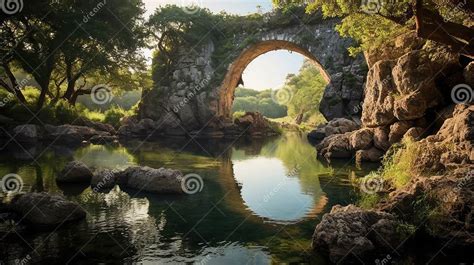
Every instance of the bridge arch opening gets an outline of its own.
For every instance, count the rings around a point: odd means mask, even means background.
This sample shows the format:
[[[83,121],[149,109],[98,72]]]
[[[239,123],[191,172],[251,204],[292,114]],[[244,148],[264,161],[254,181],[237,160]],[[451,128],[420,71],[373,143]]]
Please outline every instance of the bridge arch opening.
[[[243,72],[251,62],[261,55],[272,51],[281,50],[286,50],[298,53],[310,60],[316,67],[326,82],[330,83],[330,76],[315,56],[307,49],[299,45],[292,42],[280,40],[270,40],[266,41],[263,41],[246,48],[234,61],[231,65],[221,85],[219,92],[219,105],[218,112],[219,116],[230,119],[232,118],[232,109],[234,98],[235,90],[238,86],[241,80]]]

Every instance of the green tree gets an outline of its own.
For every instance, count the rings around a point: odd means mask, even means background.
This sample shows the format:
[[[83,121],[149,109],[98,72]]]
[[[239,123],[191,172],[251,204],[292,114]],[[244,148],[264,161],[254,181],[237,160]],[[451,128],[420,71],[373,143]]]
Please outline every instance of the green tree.
[[[414,29],[420,37],[451,46],[455,50],[469,57],[474,58],[474,18],[474,2],[462,0],[403,0],[399,1],[385,0],[352,0],[346,1],[324,0],[316,0],[309,3],[306,10],[313,13],[320,10],[327,17],[342,17],[343,19],[337,30],[344,36],[349,36],[360,42],[361,46],[352,50],[352,52],[359,52],[375,45],[379,45],[401,31]],[[290,5],[301,4],[302,1],[292,0],[273,0],[274,5],[278,8],[284,8]]]
[[[293,94],[290,101],[287,103],[288,111],[288,116],[294,118],[297,124],[308,121],[312,118],[315,119],[315,116],[322,116],[318,111],[320,102],[322,98],[327,83],[322,76],[317,68],[309,61],[305,60],[304,64],[297,75],[289,75],[286,80],[285,89]],[[318,117],[317,120],[321,120],[321,117]]]
[[[269,118],[279,118],[287,116],[287,107],[278,104],[272,99],[271,94],[271,90],[257,91],[256,90],[238,87],[235,92],[235,97],[233,107],[233,112],[259,112],[263,115]]]
[[[78,95],[88,92],[79,90],[76,85],[79,80],[84,79],[87,75],[94,74],[103,77],[107,75],[111,78],[141,67],[143,60],[136,51],[144,45],[145,34],[142,15],[144,12],[141,0],[76,1],[71,0],[57,1],[40,0],[29,2],[21,12],[8,16],[0,14],[0,28],[2,65],[3,70],[0,74],[6,73],[14,67],[17,67],[34,78],[38,84],[41,91],[36,107],[41,108],[44,104],[47,96],[57,99],[61,92],[61,88],[66,87],[62,97],[70,101]],[[51,93],[50,88],[56,86],[56,94]]]

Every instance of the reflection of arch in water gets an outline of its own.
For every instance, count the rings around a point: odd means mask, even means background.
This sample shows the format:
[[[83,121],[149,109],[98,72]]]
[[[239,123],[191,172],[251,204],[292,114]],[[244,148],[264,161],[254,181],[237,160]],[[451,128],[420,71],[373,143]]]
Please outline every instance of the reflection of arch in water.
[[[230,158],[223,162],[219,172],[220,178],[220,182],[227,194],[225,200],[232,210],[239,212],[242,215],[249,216],[250,219],[255,218],[260,219],[265,216],[267,221],[278,221],[287,222],[298,221],[306,217],[313,217],[323,212],[324,208],[327,204],[328,200],[321,188],[317,180],[317,176],[312,177],[314,185],[303,187],[300,185],[301,192],[305,194],[311,194],[313,206],[309,209],[305,209],[304,216],[300,216],[297,220],[271,220],[271,213],[262,215],[262,212],[259,205],[251,205],[242,197],[243,195],[242,191],[243,185],[252,185],[249,183],[238,183],[236,177],[235,166]],[[259,194],[268,197],[268,200],[272,200],[271,196],[294,196],[290,194],[284,194],[282,190],[278,195],[279,190],[275,187],[275,194]],[[238,158],[242,161],[246,160],[243,158]],[[290,179],[297,176],[292,176]]]

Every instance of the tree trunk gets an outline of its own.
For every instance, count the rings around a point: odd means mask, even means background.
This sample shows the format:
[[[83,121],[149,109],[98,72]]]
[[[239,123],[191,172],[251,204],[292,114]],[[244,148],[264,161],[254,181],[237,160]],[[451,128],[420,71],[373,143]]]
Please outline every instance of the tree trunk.
[[[301,111],[300,112],[297,116],[295,120],[295,122],[298,126],[299,125],[303,122],[304,113],[305,112]]]
[[[44,85],[45,84],[40,84],[41,90],[41,92],[37,102],[36,110],[39,111],[40,111],[42,107],[43,107],[46,100],[46,95],[48,90],[48,86],[47,84],[45,88]]]
[[[12,86],[11,90],[9,91],[11,92],[15,95],[20,102],[25,103],[26,103],[26,100],[20,88],[15,76],[14,75],[9,66],[8,63],[4,62],[2,65],[9,79]],[[6,86],[7,90],[9,90],[8,87],[9,86]]]

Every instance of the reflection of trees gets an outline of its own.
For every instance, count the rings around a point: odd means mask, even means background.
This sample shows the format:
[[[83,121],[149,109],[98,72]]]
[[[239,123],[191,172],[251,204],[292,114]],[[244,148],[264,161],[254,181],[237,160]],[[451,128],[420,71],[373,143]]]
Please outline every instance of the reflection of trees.
[[[133,154],[141,152],[157,152],[157,150],[163,151],[170,154],[183,152],[198,156],[205,156],[217,158],[223,156],[223,153],[231,147],[233,140],[231,139],[200,139],[196,138],[191,140],[186,138],[165,138],[152,141],[154,142],[131,141],[121,143],[129,152]]]
[[[239,157],[251,156],[260,155],[263,147],[269,143],[274,141],[279,137],[277,136],[269,136],[271,137],[257,138],[242,138],[235,142],[233,146],[234,150],[232,157],[235,159],[239,159]]]
[[[113,146],[103,145],[89,145],[85,147],[79,149],[74,153],[74,158],[83,162],[89,166],[94,167],[108,168],[125,167],[131,164],[135,164],[135,157],[131,154],[130,154],[126,148]]]

